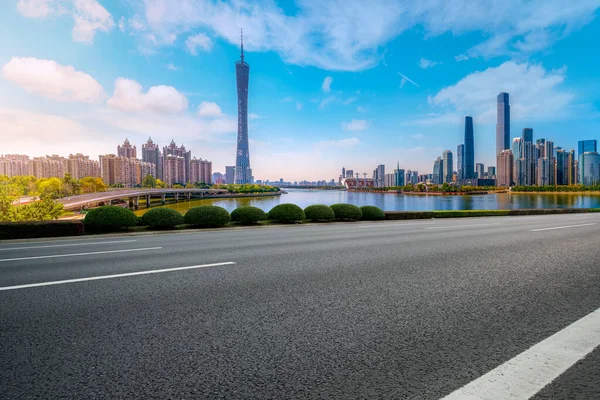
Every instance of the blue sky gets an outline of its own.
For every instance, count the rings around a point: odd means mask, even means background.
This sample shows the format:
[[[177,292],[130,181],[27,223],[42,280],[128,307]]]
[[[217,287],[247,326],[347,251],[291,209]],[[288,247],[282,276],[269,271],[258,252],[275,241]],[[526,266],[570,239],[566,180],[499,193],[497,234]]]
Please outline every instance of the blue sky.
[[[234,164],[237,110],[234,63],[239,57],[239,29],[243,26],[246,60],[251,65],[249,94],[251,163],[256,179],[330,179],[338,176],[341,166],[370,174],[378,163],[392,169],[399,160],[401,167],[431,174],[433,160],[447,148],[455,152],[462,140],[464,115],[474,116],[476,161],[493,166],[495,150],[495,95],[502,90],[511,93],[512,137],[518,136],[523,127],[533,127],[535,138],[544,137],[569,150],[581,139],[600,139],[600,53],[598,49],[600,0],[572,1],[553,0],[455,1],[434,0],[406,1],[299,0],[295,1],[23,0],[0,3],[0,71],[0,153],[26,153],[32,155],[83,153],[96,158],[99,154],[112,153],[127,136],[139,149],[149,136],[165,146],[172,138],[192,150],[193,156],[213,161],[213,171],[224,171],[224,166]]]

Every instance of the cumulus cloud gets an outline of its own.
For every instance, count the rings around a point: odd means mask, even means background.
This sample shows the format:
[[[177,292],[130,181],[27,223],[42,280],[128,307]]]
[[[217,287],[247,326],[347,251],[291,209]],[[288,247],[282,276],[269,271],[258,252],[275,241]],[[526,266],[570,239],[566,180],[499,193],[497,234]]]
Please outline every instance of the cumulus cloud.
[[[198,115],[205,117],[216,117],[221,115],[222,113],[220,108],[216,103],[203,101],[199,106],[198,109]]]
[[[402,2],[386,0],[375,0],[367,2],[351,2],[350,6],[346,0],[302,0],[293,16],[287,13],[273,1],[253,2],[250,6],[238,1],[227,2],[184,0],[173,2],[166,0],[146,0],[139,3],[138,13],[145,18],[151,30],[159,36],[192,32],[197,29],[205,29],[235,45],[239,44],[239,27],[244,26],[244,46],[250,51],[275,51],[288,63],[314,66],[328,70],[358,71],[377,66],[383,59],[382,47],[401,33],[417,26],[422,28],[426,36],[431,37],[449,33],[456,35],[477,31],[487,38],[479,46],[467,51],[465,57],[505,55],[514,52],[535,52],[546,48],[572,31],[590,22],[600,4],[597,0],[572,2],[566,7],[564,0],[507,0],[500,2],[486,2],[431,0],[416,2]]]
[[[102,100],[106,95],[100,84],[89,75],[83,72],[75,70],[73,66],[62,66],[52,60],[47,60],[32,58],[13,57],[2,69],[2,74],[4,78],[18,85],[29,92],[38,94],[48,98],[64,101],[76,101],[92,103]]]
[[[496,97],[499,92],[506,92],[510,94],[511,112],[511,119],[557,118],[568,113],[574,99],[574,95],[559,88],[566,78],[566,69],[547,71],[540,65],[510,61],[496,67],[492,67],[480,72],[475,72],[468,75],[455,84],[442,89],[434,96],[429,98],[430,105],[443,111],[418,120],[418,124],[429,125],[452,123],[460,123],[463,115],[472,115],[476,121],[483,123],[493,123],[496,118]]]
[[[349,131],[362,131],[367,129],[368,127],[368,121],[364,120],[357,119],[353,119],[349,122],[343,122],[342,125],[343,129]]]
[[[97,31],[107,32],[113,28],[115,24],[111,14],[96,0],[19,0],[17,4],[17,9],[19,13],[25,17],[32,18],[44,18],[53,15],[59,15],[66,14],[71,16],[74,21],[74,26],[72,32],[72,37],[74,41],[89,44],[93,43],[94,38]],[[120,29],[122,24],[119,24]]]
[[[212,42],[210,38],[206,35],[202,33],[198,33],[198,34],[190,36],[187,38],[185,43],[187,47],[189,52],[193,55],[197,55],[199,50],[206,51],[210,51],[212,48]]]
[[[141,85],[137,82],[133,80],[122,78],[118,78],[115,83],[114,92],[113,96],[107,101],[109,107],[123,111],[144,111],[162,114],[177,113],[187,110],[188,102],[187,98],[173,87],[163,85],[150,87],[145,94]]]
[[[321,87],[323,91],[323,92],[328,93],[330,92],[330,88],[333,80],[333,78],[329,76],[324,79],[324,80]]]

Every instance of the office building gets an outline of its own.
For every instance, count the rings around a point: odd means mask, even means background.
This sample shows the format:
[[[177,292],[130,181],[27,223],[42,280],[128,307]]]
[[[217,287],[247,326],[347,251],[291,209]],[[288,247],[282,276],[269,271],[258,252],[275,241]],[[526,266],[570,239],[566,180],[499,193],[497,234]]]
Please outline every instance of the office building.
[[[226,166],[225,169],[225,183],[228,184],[234,184],[235,182],[235,166]]]
[[[583,172],[586,168],[585,167],[585,161],[582,157],[584,153],[589,152],[597,152],[597,140],[584,140],[578,142],[578,157],[579,177],[578,182],[584,182]]]
[[[547,157],[541,157],[538,159],[537,170],[537,186],[543,186],[550,185],[551,172],[551,168],[550,159]]]
[[[432,178],[432,184],[442,184],[444,180],[444,165],[441,157],[437,157],[437,158],[434,163]]]
[[[243,35],[241,41],[241,47],[240,60],[236,62],[237,97],[238,101],[238,122],[237,145],[236,159],[235,178],[235,183],[240,184],[250,183],[252,179],[252,174],[250,170],[250,162],[248,138],[248,95],[249,73],[249,65],[244,61],[243,42]]]
[[[373,172],[373,178],[374,186],[377,187],[383,187],[385,182],[385,166],[383,165],[378,165],[376,169]]]
[[[503,150],[498,156],[498,168],[497,185],[501,187],[509,187],[512,185],[513,173],[513,167],[514,163],[512,151],[510,150]]]
[[[533,142],[533,129],[531,128],[523,128],[522,133],[522,138],[523,142]]]
[[[480,163],[477,163],[476,166],[476,178],[479,179],[484,179],[485,177],[485,168],[484,164]]]
[[[346,174],[345,178],[352,178],[354,177],[354,173],[353,170],[346,170]]]
[[[405,173],[404,169],[400,169],[399,164],[400,163],[397,163],[397,167],[395,171],[395,185],[396,187],[400,187],[405,186]]]
[[[580,160],[581,175],[582,179],[580,183],[587,186],[600,185],[600,155],[596,152],[586,152],[581,155]]]
[[[501,171],[502,166],[499,159],[500,154],[505,150],[509,149],[510,143],[510,115],[509,94],[502,92],[497,97],[497,113],[496,136],[497,175],[499,176],[506,177],[510,171]]]
[[[452,182],[452,176],[454,171],[453,156],[452,152],[449,150],[447,150],[443,152],[443,173],[444,171],[443,178],[443,182],[450,183]]]
[[[474,142],[473,118],[466,115],[465,120],[464,146],[463,171],[462,178],[467,179],[471,179],[475,177],[475,165]]]
[[[464,178],[464,152],[465,146],[466,145],[462,144],[457,147],[457,175],[459,180]]]
[[[496,177],[496,167],[492,166],[488,166],[487,171],[487,175],[488,179],[495,179]]]

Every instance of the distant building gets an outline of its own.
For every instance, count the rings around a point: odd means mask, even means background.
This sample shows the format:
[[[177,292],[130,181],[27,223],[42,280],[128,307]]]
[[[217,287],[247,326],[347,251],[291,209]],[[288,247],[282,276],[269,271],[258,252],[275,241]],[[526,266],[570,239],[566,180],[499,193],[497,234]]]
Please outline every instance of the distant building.
[[[346,170],[346,173],[345,178],[352,178],[354,177],[354,173],[353,170]]]
[[[197,159],[194,157],[191,161],[191,166],[190,170],[191,172],[190,183],[199,183],[212,184],[212,162],[207,160]]]
[[[444,165],[442,160],[441,157],[437,157],[437,158],[434,163],[433,172],[431,182],[432,180],[432,184],[443,184],[444,180]]]
[[[451,151],[446,149],[443,153],[443,170],[444,174],[443,175],[444,177],[443,182],[450,183],[452,182],[452,177],[454,169],[453,159],[453,155]]]
[[[385,174],[384,185],[386,187],[393,187],[397,185],[395,185],[396,179],[396,174],[394,173],[387,173]]]
[[[226,183],[225,179],[223,174],[219,172],[214,172],[212,175],[212,182],[215,184],[222,184]]]
[[[463,173],[461,179],[470,179],[475,177],[475,172],[474,170],[475,166],[474,143],[473,120],[472,116],[465,116],[465,128],[464,141],[463,158],[462,162],[463,164]],[[460,161],[460,156],[458,156]]]
[[[17,176],[30,175],[29,166],[29,157],[25,155],[7,154],[0,157],[0,175],[5,175],[9,177]]]
[[[584,140],[578,142],[578,156],[579,178],[579,182],[584,182],[583,172],[586,168],[585,167],[585,160],[581,157],[587,152],[597,152],[597,140]]]
[[[118,146],[117,149],[117,155],[121,157],[133,158],[137,158],[137,152],[136,147],[131,145],[128,139],[126,138],[124,143],[122,146]]]
[[[584,152],[580,158],[581,177],[582,177],[581,183],[586,186],[599,185],[600,183],[600,155],[596,152]]]
[[[464,152],[465,146],[466,145],[462,144],[457,147],[457,176],[459,180],[464,178]]]
[[[78,153],[76,155],[71,154],[66,161],[67,171],[73,179],[80,179],[86,177],[100,177],[100,169],[99,162],[95,160],[91,160],[89,156],[85,156],[82,154]]]
[[[509,187],[512,185],[513,171],[513,163],[514,165],[512,150],[503,150],[498,157],[498,166],[497,185],[503,187]]]
[[[496,177],[496,167],[492,166],[488,166],[487,171],[488,180],[489,179],[495,179]]]
[[[498,181],[506,182],[499,178],[502,177],[506,178],[509,172],[511,172],[510,176],[512,177],[512,164],[510,167],[511,171],[502,170],[504,163],[502,166],[499,158],[503,151],[509,149],[510,143],[510,115],[509,94],[502,92],[497,97],[497,113],[496,136],[496,143],[497,171]]]
[[[39,157],[35,157],[29,161],[29,173],[37,178],[53,178],[51,177],[63,178],[67,169],[66,159],[57,155],[51,155],[53,156]]]
[[[158,179],[163,180],[164,179],[163,168],[164,161],[163,156],[158,145],[153,142],[150,137],[147,142],[142,145],[142,161],[151,163],[155,165],[156,174],[154,177]]]
[[[373,176],[374,186],[377,187],[383,187],[385,182],[385,166],[383,165],[378,165],[376,169],[373,172]]]
[[[125,187],[135,187],[141,185],[144,177],[148,175],[156,176],[156,168],[154,164],[137,159],[120,156],[113,154],[99,156],[100,172],[102,178],[107,185],[121,185]]]
[[[226,170],[225,175],[225,183],[228,184],[233,184],[235,181],[235,166],[226,166],[225,169]]]
[[[236,160],[235,177],[234,182],[237,184],[244,184],[251,183],[252,175],[250,164],[248,130],[248,97],[249,75],[249,64],[245,62],[243,48],[243,35],[241,41],[241,47],[240,60],[235,63],[237,87],[238,111],[237,151],[236,156]]]
[[[550,185],[550,179],[552,175],[550,171],[551,170],[550,161],[549,157],[541,157],[538,159],[537,170],[537,186],[543,186]]]
[[[477,163],[476,166],[476,174],[475,174],[477,179],[484,179],[485,177],[485,168],[484,164],[480,163]]]
[[[163,147],[163,161],[164,165],[163,170],[163,180],[170,185],[176,183],[182,184],[184,185],[190,181],[191,175],[191,151],[186,151],[186,147],[182,145],[178,147],[173,139],[169,145],[170,146]]]

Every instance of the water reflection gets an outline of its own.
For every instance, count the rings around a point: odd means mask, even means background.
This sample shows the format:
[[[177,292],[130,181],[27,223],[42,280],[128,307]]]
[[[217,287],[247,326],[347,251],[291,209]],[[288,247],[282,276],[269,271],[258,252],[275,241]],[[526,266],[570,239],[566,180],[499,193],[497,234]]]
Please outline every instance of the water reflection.
[[[286,195],[271,197],[225,199],[214,199],[198,200],[166,205],[183,213],[189,208],[200,205],[217,205],[231,211],[240,206],[255,206],[267,211],[276,205],[282,203],[293,203],[303,207],[313,204],[321,204],[350,203],[358,206],[367,205],[373,205],[387,211],[463,210],[496,209],[553,208],[593,208],[600,207],[600,194],[518,194],[513,195],[503,194],[460,196],[415,195],[362,193],[341,191],[290,190]],[[140,216],[146,211],[142,209],[137,212]]]

